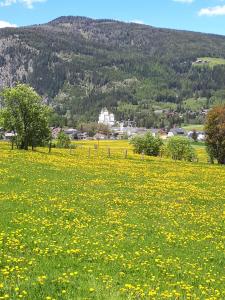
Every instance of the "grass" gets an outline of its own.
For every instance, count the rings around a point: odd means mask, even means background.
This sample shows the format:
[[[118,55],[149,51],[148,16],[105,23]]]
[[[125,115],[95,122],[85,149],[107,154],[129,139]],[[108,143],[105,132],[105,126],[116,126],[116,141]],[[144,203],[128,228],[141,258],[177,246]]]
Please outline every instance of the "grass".
[[[194,98],[190,98],[186,100],[182,103],[185,109],[191,109],[193,111],[198,111],[207,106],[207,99],[205,98],[200,98],[196,99]]]
[[[46,149],[41,149],[37,152],[10,151],[7,144],[0,144],[0,299],[47,299],[176,299],[224,299],[224,231],[223,216],[225,194],[224,183],[225,171],[223,167],[209,165],[205,163],[206,155],[202,146],[197,147],[204,157],[200,163],[174,162],[170,160],[150,157],[143,160],[139,155],[134,155],[126,142],[110,141],[100,141],[99,154],[94,149],[93,143],[85,142],[73,151],[54,149],[49,156]],[[107,158],[107,149],[110,145],[111,157]],[[128,147],[128,158],[124,159],[124,151]],[[88,158],[88,147],[91,147],[91,157]]]
[[[202,57],[198,59],[201,59],[199,60],[207,61],[208,63],[207,65],[211,67],[213,67],[217,65],[225,65],[225,59],[221,58],[207,57]],[[199,66],[203,66],[201,65],[195,65],[199,67]]]
[[[183,129],[187,131],[190,131],[194,129],[197,131],[203,131],[204,129],[204,125],[202,124],[194,124],[190,125],[186,125],[182,126]]]

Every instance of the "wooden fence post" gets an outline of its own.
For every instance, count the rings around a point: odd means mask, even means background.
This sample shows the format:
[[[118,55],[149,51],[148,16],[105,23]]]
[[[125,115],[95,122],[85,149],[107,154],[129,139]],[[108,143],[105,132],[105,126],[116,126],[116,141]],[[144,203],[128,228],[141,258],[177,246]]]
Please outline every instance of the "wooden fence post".
[[[142,160],[144,160],[144,151],[142,151],[141,158],[142,156]]]
[[[125,148],[124,154],[124,158],[127,159],[128,154],[128,150],[126,149]]]
[[[108,148],[108,158],[110,158],[111,154],[110,148]]]
[[[91,154],[91,148],[89,146],[88,153],[88,158],[90,158]]]
[[[49,149],[48,153],[51,153],[52,145],[51,141],[49,144]]]

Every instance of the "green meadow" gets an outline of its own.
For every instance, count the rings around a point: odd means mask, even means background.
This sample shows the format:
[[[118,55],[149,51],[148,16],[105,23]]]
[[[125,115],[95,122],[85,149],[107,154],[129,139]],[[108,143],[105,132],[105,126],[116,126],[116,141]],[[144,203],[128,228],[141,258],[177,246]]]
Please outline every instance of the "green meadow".
[[[200,156],[199,163],[176,162],[165,158],[142,157],[134,154],[127,141],[100,142],[99,151],[95,150],[93,141],[80,143],[76,149],[68,150],[53,149],[49,155],[48,149],[41,148],[36,151],[11,151],[8,144],[0,142],[0,299],[64,300],[87,299],[191,299],[225,299],[224,268],[224,232],[225,168],[220,166],[207,164],[207,157],[203,146],[195,146]],[[127,148],[128,154],[126,158],[124,153]]]

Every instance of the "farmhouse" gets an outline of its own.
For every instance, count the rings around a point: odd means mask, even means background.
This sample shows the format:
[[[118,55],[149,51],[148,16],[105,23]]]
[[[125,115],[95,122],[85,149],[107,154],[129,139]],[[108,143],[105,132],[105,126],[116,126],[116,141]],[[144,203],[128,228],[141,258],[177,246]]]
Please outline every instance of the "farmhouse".
[[[96,140],[106,140],[107,139],[107,135],[99,133],[98,133],[94,135],[93,139]]]
[[[17,134],[12,132],[6,132],[4,135],[4,139],[6,140],[10,140],[14,137],[18,135]]]
[[[181,128],[175,128],[171,129],[168,133],[168,137],[171,137],[179,135],[180,136],[185,136],[187,135],[185,130]]]
[[[209,62],[209,61],[201,59],[198,59],[194,62],[192,63],[195,65],[199,65],[208,64]]]
[[[206,135],[204,131],[198,131],[196,132],[197,136],[197,140],[200,141],[205,141],[206,137]],[[193,131],[189,131],[188,133],[188,137],[191,138],[193,137]]]

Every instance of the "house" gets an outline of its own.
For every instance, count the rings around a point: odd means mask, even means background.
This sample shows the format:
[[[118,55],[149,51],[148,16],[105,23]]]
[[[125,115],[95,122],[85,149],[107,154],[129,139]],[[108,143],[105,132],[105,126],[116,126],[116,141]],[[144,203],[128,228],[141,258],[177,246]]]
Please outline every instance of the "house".
[[[65,128],[64,133],[70,137],[70,139],[75,139],[77,137],[78,131],[77,129],[69,128],[71,129],[66,129]]]
[[[181,128],[174,128],[169,131],[167,136],[169,137],[178,136],[186,136],[187,134],[185,130]]]
[[[196,130],[197,138],[197,140],[200,141],[205,141],[206,138],[205,133],[206,132],[201,131],[197,132]],[[189,138],[192,138],[193,134],[193,131],[189,131],[187,135],[188,135]]]
[[[134,129],[134,133],[138,135],[143,135],[147,133],[148,129],[144,127],[139,127],[141,128],[136,128]]]
[[[206,137],[205,132],[197,132],[198,136],[198,138],[197,136],[198,141],[205,141]]]
[[[201,59],[197,59],[196,61],[191,64],[195,65],[199,65],[208,64],[209,62],[209,61]]]
[[[107,140],[108,139],[107,135],[99,133],[96,133],[93,138],[95,140]]]
[[[17,136],[17,134],[12,132],[6,132],[4,135],[4,139],[8,141],[9,141],[13,138]]]
[[[86,132],[80,133],[82,132],[78,132],[76,136],[78,140],[87,140],[88,138],[88,133]]]

